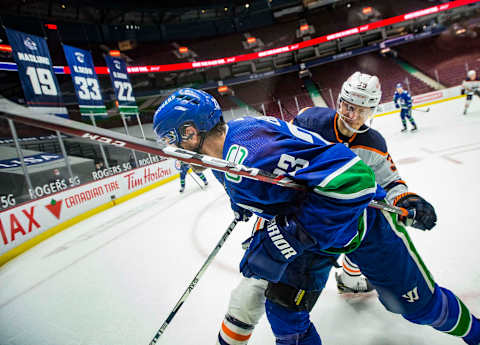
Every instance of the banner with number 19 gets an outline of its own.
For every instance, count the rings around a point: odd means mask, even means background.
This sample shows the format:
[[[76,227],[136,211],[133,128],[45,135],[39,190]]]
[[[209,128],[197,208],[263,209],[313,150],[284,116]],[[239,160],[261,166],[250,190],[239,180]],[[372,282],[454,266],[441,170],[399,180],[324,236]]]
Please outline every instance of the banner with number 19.
[[[68,112],[65,109],[58,82],[54,73],[52,63],[47,44],[44,38],[11,29],[6,28],[6,33],[13,52],[13,56],[17,65],[20,79],[24,92],[26,104],[31,108],[42,108],[42,113],[49,112],[66,117]]]

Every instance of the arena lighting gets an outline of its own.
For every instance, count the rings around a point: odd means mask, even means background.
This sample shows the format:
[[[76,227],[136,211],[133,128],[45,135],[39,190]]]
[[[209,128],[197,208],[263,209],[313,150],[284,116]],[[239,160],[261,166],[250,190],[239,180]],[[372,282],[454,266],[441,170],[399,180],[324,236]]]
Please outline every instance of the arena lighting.
[[[366,15],[371,14],[372,12],[372,7],[368,6],[370,7],[365,7],[362,9],[362,13]]]
[[[110,56],[119,57],[120,55],[120,51],[118,50],[110,50],[109,53]]]
[[[250,44],[252,44],[256,42],[256,38],[254,37],[248,37],[247,39],[247,43]]]
[[[55,24],[45,24],[45,28],[46,27],[51,30],[57,30],[57,25]]]
[[[304,24],[300,26],[300,31],[307,31],[309,29],[309,25],[308,24]]]
[[[223,57],[212,60],[189,62],[161,65],[154,65],[132,66],[127,67],[128,73],[156,73],[185,70],[201,68],[213,67],[245,61],[248,61],[293,51],[312,46],[344,37],[350,36],[413,19],[467,5],[480,2],[480,0],[457,0],[442,4],[405,14],[377,21],[335,33],[318,37],[308,40],[290,45],[275,48],[263,51],[228,57]],[[95,70],[97,74],[108,74],[108,69],[104,66],[96,66]],[[2,63],[5,67],[0,68],[9,71],[16,70],[16,65],[13,63]],[[63,74],[70,74],[69,66],[53,66],[58,70],[63,70]],[[62,71],[56,73],[62,74]]]
[[[466,32],[466,29],[464,28],[462,28],[455,31],[456,35],[460,35]]]
[[[4,44],[0,44],[0,51],[7,52],[12,52],[12,50],[11,46]]]
[[[188,53],[189,50],[188,47],[181,46],[183,47],[179,47],[178,50],[181,54],[185,54]]]
[[[228,86],[224,85],[223,86],[219,86],[217,89],[217,91],[221,94],[227,93],[229,90]]]

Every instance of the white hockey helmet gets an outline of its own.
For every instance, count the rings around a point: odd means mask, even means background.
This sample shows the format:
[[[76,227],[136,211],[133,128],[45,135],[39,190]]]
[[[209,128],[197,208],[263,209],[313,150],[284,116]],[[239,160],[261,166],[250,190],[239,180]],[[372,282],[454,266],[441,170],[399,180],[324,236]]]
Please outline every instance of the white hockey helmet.
[[[381,96],[382,95],[380,83],[378,77],[367,74],[361,73],[357,71],[352,75],[343,83],[339,97],[340,98],[345,101],[352,104],[364,107],[372,108],[376,108],[380,102]]]
[[[337,112],[342,122],[349,131],[356,133],[364,133],[370,129],[375,111],[380,102],[382,93],[378,77],[367,74],[364,74],[357,71],[344,82],[337,100]],[[347,113],[352,111],[357,113],[357,125],[364,125],[367,127],[363,129],[354,128],[348,123],[353,119]],[[358,109],[346,110],[349,108],[353,108],[357,105]],[[366,125],[366,120],[370,120],[370,124]]]
[[[467,72],[467,76],[470,78],[475,78],[476,76],[476,71],[474,70],[470,70]]]

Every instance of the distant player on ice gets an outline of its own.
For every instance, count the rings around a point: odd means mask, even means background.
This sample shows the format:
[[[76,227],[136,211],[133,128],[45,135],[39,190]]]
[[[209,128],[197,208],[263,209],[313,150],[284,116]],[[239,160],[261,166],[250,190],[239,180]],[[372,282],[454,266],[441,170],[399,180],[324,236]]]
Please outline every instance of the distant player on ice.
[[[407,131],[407,118],[412,126],[411,131],[417,131],[417,126],[413,118],[412,113],[412,99],[408,91],[403,89],[403,85],[399,82],[396,86],[396,90],[393,101],[396,108],[400,108],[400,114],[403,127],[401,133]]]
[[[190,168],[190,164],[184,163],[180,161],[176,161],[177,169],[180,170],[180,188],[179,193],[183,193],[185,189],[185,182],[187,173]],[[193,172],[201,179],[204,184],[204,186],[208,186],[208,182],[203,172],[204,168],[193,165],[191,167]],[[194,178],[193,175],[192,178]]]
[[[477,74],[475,70],[470,70],[467,74],[467,78],[463,81],[462,86],[461,95],[465,94],[466,96],[466,100],[463,115],[466,115],[468,109],[471,103],[474,94],[475,95],[480,98],[480,80],[477,76]]]

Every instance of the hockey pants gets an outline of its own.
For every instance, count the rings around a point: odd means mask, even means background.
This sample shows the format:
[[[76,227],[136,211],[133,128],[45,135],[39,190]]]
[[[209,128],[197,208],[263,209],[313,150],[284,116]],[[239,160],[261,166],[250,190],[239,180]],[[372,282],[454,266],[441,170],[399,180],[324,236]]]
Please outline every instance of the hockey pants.
[[[478,319],[474,317],[460,299],[449,290],[438,286],[417,252],[405,228],[398,223],[396,215],[374,210],[368,210],[377,213],[373,224],[367,225],[369,229],[359,248],[349,254],[349,258],[358,265],[364,274],[375,287],[379,295],[379,299],[386,309],[394,313],[400,314],[405,318],[413,323],[429,325],[440,331],[463,338],[466,343],[472,345],[480,345],[480,324]],[[267,299],[266,304],[267,315],[278,345],[320,345],[321,341],[309,318],[309,313],[289,310],[272,302]],[[324,270],[324,274],[328,276],[329,270]],[[325,260],[332,260],[326,257]]]

